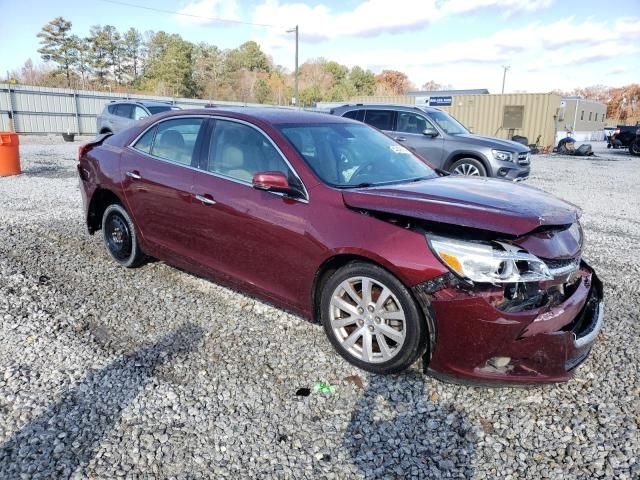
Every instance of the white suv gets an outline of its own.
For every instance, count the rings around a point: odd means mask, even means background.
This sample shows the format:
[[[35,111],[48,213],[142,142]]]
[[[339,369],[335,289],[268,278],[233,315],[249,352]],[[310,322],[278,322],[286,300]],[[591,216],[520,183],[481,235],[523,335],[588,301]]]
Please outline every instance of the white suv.
[[[97,126],[96,131],[98,134],[111,133],[116,133],[129,127],[136,121],[152,115],[171,110],[180,110],[180,108],[169,103],[148,101],[112,101],[104,107],[102,112],[97,118]]]

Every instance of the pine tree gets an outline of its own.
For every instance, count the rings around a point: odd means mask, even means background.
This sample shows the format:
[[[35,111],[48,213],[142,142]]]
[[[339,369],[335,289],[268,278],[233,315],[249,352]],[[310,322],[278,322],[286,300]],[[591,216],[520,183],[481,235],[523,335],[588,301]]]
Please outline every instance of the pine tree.
[[[89,63],[94,71],[100,86],[103,86],[106,80],[107,74],[110,67],[108,49],[108,45],[109,41],[107,36],[100,25],[91,26],[90,35],[87,39],[89,47]]]
[[[134,28],[130,28],[124,35],[123,40],[124,71],[130,76],[131,81],[135,81],[141,73],[141,66],[143,44],[142,37],[139,31]]]
[[[41,31],[37,36],[40,40],[41,48],[38,49],[42,59],[46,62],[52,61],[58,64],[58,68],[65,73],[67,82],[67,86],[71,87],[71,75],[73,67],[77,62],[78,54],[77,45],[74,39],[70,34],[72,23],[62,17],[57,17],[44,26]]]

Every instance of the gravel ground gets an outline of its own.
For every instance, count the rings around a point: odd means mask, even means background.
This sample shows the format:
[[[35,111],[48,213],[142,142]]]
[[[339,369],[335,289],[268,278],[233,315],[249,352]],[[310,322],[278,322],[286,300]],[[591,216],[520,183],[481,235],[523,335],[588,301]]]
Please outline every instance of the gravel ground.
[[[421,375],[418,370],[385,378],[356,370],[334,353],[320,327],[256,300],[155,261],[135,271],[119,268],[107,258],[99,237],[85,234],[75,168],[76,144],[63,144],[57,138],[22,139],[23,175],[0,181],[0,478],[366,478],[492,478],[640,479],[640,369],[638,336],[640,292],[640,192],[637,187],[639,159],[617,154],[618,161],[535,156],[531,183],[582,206],[587,237],[586,258],[598,271],[606,287],[606,324],[589,359],[570,383],[529,389],[488,389],[449,385]],[[315,393],[312,387],[320,380],[335,386],[334,393]]]

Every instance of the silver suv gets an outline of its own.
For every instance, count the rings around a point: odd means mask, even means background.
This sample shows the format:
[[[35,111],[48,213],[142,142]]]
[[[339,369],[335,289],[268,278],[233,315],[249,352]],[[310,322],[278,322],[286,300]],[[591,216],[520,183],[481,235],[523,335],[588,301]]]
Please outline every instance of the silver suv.
[[[456,174],[476,176],[488,176],[515,181],[522,181],[529,177],[530,169],[530,148],[516,142],[492,137],[486,137],[473,134],[446,112],[437,108],[396,105],[368,105],[358,104],[341,106],[333,109],[329,113],[364,122],[381,130],[425,158],[436,167]]]
[[[98,134],[111,133],[116,133],[129,127],[136,121],[155,114],[171,110],[180,110],[180,108],[169,103],[149,101],[136,101],[124,100],[122,101],[112,101],[105,106],[102,112],[97,118],[97,127],[96,131]]]

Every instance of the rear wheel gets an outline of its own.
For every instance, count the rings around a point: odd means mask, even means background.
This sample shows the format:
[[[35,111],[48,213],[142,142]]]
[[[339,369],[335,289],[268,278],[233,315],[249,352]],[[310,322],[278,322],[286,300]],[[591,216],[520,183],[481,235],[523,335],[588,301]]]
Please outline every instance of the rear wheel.
[[[120,204],[113,204],[107,207],[103,215],[102,224],[103,239],[108,253],[116,262],[125,267],[132,268],[139,266],[144,262],[145,256],[139,246],[137,232],[132,220],[126,210]]]
[[[340,355],[359,368],[375,373],[384,374],[396,373],[406,369],[417,360],[426,348],[427,329],[426,324],[415,301],[405,286],[396,278],[385,270],[377,266],[362,262],[353,262],[340,269],[329,278],[323,287],[321,299],[321,319],[327,336]]]
[[[631,143],[629,147],[629,151],[632,155],[636,156],[640,156],[640,140],[635,140],[635,141]]]
[[[476,176],[483,176],[483,177],[487,175],[486,169],[480,161],[473,158],[463,158],[453,163],[450,168],[450,172],[455,175]]]

